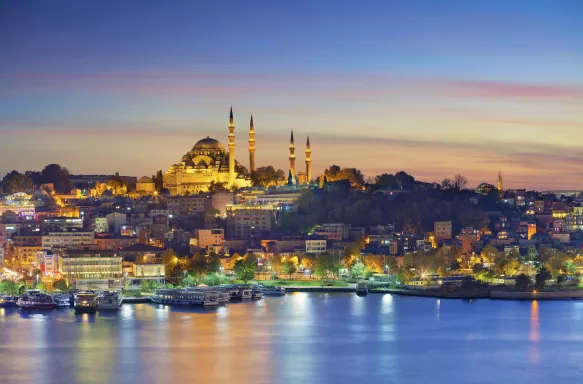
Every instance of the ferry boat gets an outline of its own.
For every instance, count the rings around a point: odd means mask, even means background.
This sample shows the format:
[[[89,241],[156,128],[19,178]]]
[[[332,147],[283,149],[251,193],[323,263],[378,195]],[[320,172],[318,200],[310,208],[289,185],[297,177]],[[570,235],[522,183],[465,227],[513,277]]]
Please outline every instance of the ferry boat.
[[[239,300],[250,300],[253,298],[252,289],[247,287],[239,287],[234,297],[233,295],[232,298]]]
[[[43,309],[55,309],[55,303],[53,302],[53,298],[49,295],[41,292],[37,290],[29,290],[20,296],[16,304],[19,308],[24,309],[36,310]]]
[[[123,299],[121,293],[118,291],[103,291],[98,295],[97,304],[97,310],[115,310],[119,309],[122,303]]]
[[[359,282],[358,284],[357,282],[356,293],[359,296],[366,296],[368,293],[368,287],[366,283],[367,282]]]
[[[68,308],[71,306],[70,297],[68,294],[58,294],[53,296],[53,301],[58,308]]]
[[[263,291],[255,287],[253,287],[252,290],[252,298],[257,300],[262,299],[263,295]]]
[[[169,305],[183,305],[188,306],[199,305],[206,307],[215,306],[219,304],[216,291],[206,291],[194,288],[190,288],[188,289],[160,289],[155,291],[151,298],[154,303]]]
[[[75,305],[74,303],[76,313],[95,313],[97,309],[97,300],[98,298],[96,293],[88,292],[81,292],[75,295]]]
[[[285,288],[280,286],[265,286],[261,284],[256,286],[256,288],[262,292],[264,296],[284,296],[286,293]]]
[[[4,295],[0,295],[0,308],[2,308],[15,307],[19,298],[16,296]]]

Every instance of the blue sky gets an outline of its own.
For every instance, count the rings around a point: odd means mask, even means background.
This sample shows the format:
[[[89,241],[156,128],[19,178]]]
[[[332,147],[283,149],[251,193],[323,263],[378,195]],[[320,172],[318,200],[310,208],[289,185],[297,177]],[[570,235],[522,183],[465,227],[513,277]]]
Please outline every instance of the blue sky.
[[[257,137],[257,163],[287,169],[287,139],[292,128],[299,143],[310,133],[315,173],[332,164],[359,167],[367,175],[405,170],[420,179],[437,181],[456,172],[466,175],[473,184],[494,180],[501,169],[509,187],[552,188],[583,188],[583,35],[583,2],[579,1],[365,1],[295,2],[273,1],[154,2],[150,1],[36,2],[7,1],[0,3],[0,135],[0,172],[40,168],[47,163],[58,162],[76,173],[111,173],[150,175],[180,160],[199,138],[210,135],[226,143],[228,108],[234,105],[238,159],[246,165],[249,113],[254,115]],[[298,162],[302,162],[302,145],[297,143]]]

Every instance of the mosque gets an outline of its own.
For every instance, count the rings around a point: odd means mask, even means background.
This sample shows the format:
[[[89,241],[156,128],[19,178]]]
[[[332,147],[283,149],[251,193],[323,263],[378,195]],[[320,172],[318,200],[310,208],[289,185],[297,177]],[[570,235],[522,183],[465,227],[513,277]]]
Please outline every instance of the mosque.
[[[249,141],[249,170],[235,160],[235,128],[232,109],[231,107],[228,128],[228,152],[219,141],[210,137],[203,138],[196,143],[193,148],[184,155],[179,163],[171,166],[163,176],[163,187],[168,189],[171,195],[190,195],[208,191],[212,184],[222,184],[229,189],[238,189],[252,186],[251,175],[255,169],[255,136],[253,116],[250,120]],[[295,165],[295,147],[292,130],[289,148],[290,176],[288,183],[296,184],[300,183],[305,184],[311,180],[311,154],[309,137],[306,146],[306,171],[296,174]],[[148,180],[142,180],[138,184],[146,185]]]

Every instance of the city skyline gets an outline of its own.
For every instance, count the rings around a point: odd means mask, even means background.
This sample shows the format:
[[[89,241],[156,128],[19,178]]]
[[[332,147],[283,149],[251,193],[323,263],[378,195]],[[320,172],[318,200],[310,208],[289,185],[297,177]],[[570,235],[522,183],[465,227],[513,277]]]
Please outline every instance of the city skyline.
[[[314,178],[332,164],[360,169],[368,176],[405,171],[421,181],[438,181],[459,172],[467,177],[473,187],[484,181],[495,185],[499,169],[503,172],[505,188],[583,189],[582,152],[579,145],[583,140],[583,71],[579,68],[583,58],[583,4],[576,1],[529,1],[472,3],[451,0],[438,6],[428,0],[409,5],[398,2],[369,2],[356,8],[349,2],[288,4],[219,2],[203,6],[175,1],[172,7],[146,2],[83,4],[65,2],[0,5],[0,39],[6,59],[0,62],[0,171],[40,169],[48,163],[60,163],[74,173],[115,173],[147,177],[175,162],[177,157],[208,135],[227,145],[228,107],[233,104],[238,161],[248,167],[249,116],[253,113],[256,137],[256,166],[273,165],[287,173],[289,134],[294,129],[299,165],[304,162],[303,143],[310,134]]]

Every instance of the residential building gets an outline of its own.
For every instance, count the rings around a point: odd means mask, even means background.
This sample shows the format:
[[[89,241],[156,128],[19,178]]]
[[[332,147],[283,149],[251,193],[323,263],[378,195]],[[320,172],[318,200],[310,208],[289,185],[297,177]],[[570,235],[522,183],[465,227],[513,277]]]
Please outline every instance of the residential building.
[[[167,198],[167,209],[169,213],[175,216],[185,216],[205,213],[212,207],[212,200],[211,196],[205,195],[193,195],[191,196],[171,196]]]
[[[109,232],[109,227],[108,222],[106,217],[95,217],[91,220],[93,221],[93,225],[94,231],[98,233],[102,233]]]
[[[95,238],[95,244],[102,250],[119,250],[137,243],[137,237],[128,237],[120,236],[109,234],[98,234]]]
[[[227,231],[229,236],[241,239],[245,239],[252,238],[263,232],[269,232],[274,228],[276,221],[276,216],[275,207],[271,204],[256,205],[248,204],[235,205],[227,206]]]
[[[39,267],[39,264],[37,262],[36,252],[43,249],[39,245],[29,246],[24,245],[22,246],[15,246],[13,247],[15,261],[18,263],[19,269],[31,271],[34,269]]]
[[[452,239],[452,221],[438,221],[434,222],[434,237],[436,242],[442,240],[447,240]]]
[[[206,248],[213,245],[221,245],[225,238],[224,234],[224,230],[222,229],[201,229],[197,230],[197,246],[202,248]]]
[[[348,235],[350,226],[346,225],[342,223],[328,223],[314,228],[313,233],[324,237],[330,241],[342,241],[348,238]]]
[[[63,248],[67,248],[90,244],[94,244],[94,231],[73,231],[71,232],[50,232],[46,235],[42,237],[42,249],[49,250],[56,247]]]
[[[106,217],[108,226],[108,232],[112,232],[119,233],[122,226],[126,224],[127,220],[126,214],[118,212],[113,212],[105,216]]]
[[[317,256],[326,251],[327,247],[327,241],[325,237],[313,234],[306,238],[305,243],[305,250],[306,254],[310,255]]]
[[[43,222],[45,228],[50,228],[56,230],[83,229],[83,218],[67,217],[53,217],[51,218],[45,218]]]

